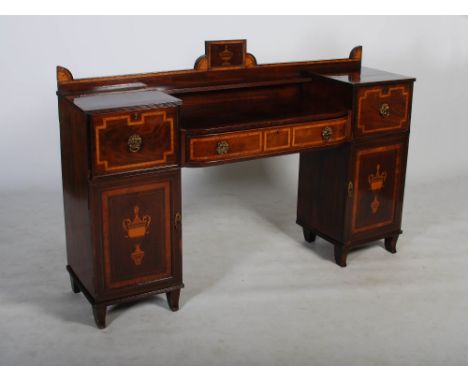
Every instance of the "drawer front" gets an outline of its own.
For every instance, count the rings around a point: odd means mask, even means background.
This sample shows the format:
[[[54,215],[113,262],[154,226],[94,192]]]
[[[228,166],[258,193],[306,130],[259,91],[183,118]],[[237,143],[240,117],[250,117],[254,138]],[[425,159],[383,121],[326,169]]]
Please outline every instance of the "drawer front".
[[[101,241],[100,261],[103,272],[101,291],[105,294],[118,293],[133,288],[167,286],[181,281],[180,226],[180,170],[175,170],[149,177],[143,176],[136,180],[132,180],[131,184],[124,184],[122,181],[101,186],[97,193],[97,198],[100,204],[100,220],[98,235]]]
[[[383,132],[402,130],[406,129],[409,125],[411,101],[411,85],[405,84],[399,84],[397,85],[359,88],[357,92],[357,108],[356,135],[365,135]]]
[[[190,160],[197,161],[210,161],[234,159],[258,155],[262,150],[262,131],[248,131],[250,132],[218,134],[206,137],[199,137],[189,138]]]
[[[321,147],[336,143],[343,142],[348,136],[347,131],[348,129],[347,118],[340,119],[331,121],[297,125],[292,128],[292,142],[291,147],[294,148]]]
[[[93,174],[100,175],[109,173],[129,171],[173,164],[177,162],[177,112],[175,108],[148,111],[117,113],[93,116],[93,149],[94,153],[93,168]]]
[[[227,161],[246,158],[252,158],[280,153],[296,152],[306,148],[322,147],[343,142],[347,139],[349,127],[347,118],[342,118],[326,121],[312,122],[272,128],[251,130],[247,131],[216,134],[217,135],[188,137],[188,163]]]
[[[264,138],[264,151],[266,152],[271,151],[275,151],[283,149],[288,149],[291,144],[291,128],[279,128],[277,129],[265,131]]]
[[[354,188],[351,215],[351,235],[359,235],[373,234],[381,230],[387,230],[398,229],[402,203],[402,197],[406,152],[406,144],[401,141],[377,147],[365,147],[357,149],[354,156],[354,173],[353,178]]]

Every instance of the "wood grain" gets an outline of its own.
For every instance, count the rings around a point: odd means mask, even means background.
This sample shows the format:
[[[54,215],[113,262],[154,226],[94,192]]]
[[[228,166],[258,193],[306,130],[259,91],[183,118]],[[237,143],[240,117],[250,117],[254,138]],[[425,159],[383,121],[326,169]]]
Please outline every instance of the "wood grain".
[[[94,134],[93,147],[95,154],[93,165],[93,173],[97,175],[129,170],[142,169],[177,163],[178,139],[178,131],[176,127],[177,110],[172,108],[170,109],[158,109],[153,111],[100,114],[93,118],[94,126]],[[142,139],[141,148],[138,152],[129,152],[128,141],[131,135],[138,135]]]
[[[203,162],[207,163],[214,162],[232,161],[238,159],[256,158],[261,156],[290,153],[299,151],[300,149],[326,147],[345,142],[348,136],[349,126],[347,117],[331,120],[281,126],[265,129],[258,129],[236,132],[216,134],[198,137],[187,136],[187,145],[189,149],[187,164]],[[222,141],[228,143],[229,151],[224,154],[217,153],[217,144]],[[322,136],[323,128],[330,127],[333,132],[332,137],[326,141]]]
[[[57,72],[67,259],[73,292],[80,292],[91,303],[97,326],[101,328],[106,326],[106,307],[164,292],[171,310],[178,311],[182,276],[181,167],[216,165],[277,155],[300,153],[297,223],[302,226],[305,239],[312,248],[317,235],[333,244],[335,261],[339,266],[346,266],[350,249],[384,238],[386,249],[393,254],[400,234],[414,78],[362,67],[362,46],[354,47],[348,58],[284,63],[258,64],[254,56],[247,52],[245,40],[207,41],[205,53],[196,60],[195,69],[80,79],[75,79],[68,69],[57,66]],[[222,256],[222,246],[215,256]]]

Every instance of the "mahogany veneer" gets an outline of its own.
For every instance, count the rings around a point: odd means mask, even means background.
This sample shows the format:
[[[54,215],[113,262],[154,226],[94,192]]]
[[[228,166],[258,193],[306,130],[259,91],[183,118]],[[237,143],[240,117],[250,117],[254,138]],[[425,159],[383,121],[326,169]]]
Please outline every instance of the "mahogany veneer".
[[[81,79],[74,79],[69,69],[57,66],[57,74],[68,269],[73,293],[82,292],[91,303],[97,327],[106,327],[106,306],[165,292],[170,309],[178,311],[182,277],[181,206],[180,167],[217,165],[230,162],[300,152],[297,223],[302,226],[305,240],[313,243],[317,235],[333,243],[336,264],[346,266],[348,250],[371,241],[384,239],[387,251],[394,253],[400,231],[414,79],[361,66],[362,47],[353,48],[348,58],[342,59],[259,65],[253,55],[247,52],[246,40],[206,41],[204,55],[197,59],[193,70]]]
[[[208,164],[212,162],[225,162],[243,158],[251,159],[253,155],[257,157],[279,153],[288,153],[297,152],[305,148],[326,147],[344,142],[349,135],[350,125],[348,118],[341,118],[297,124],[293,124],[271,128],[252,129],[239,132],[218,133],[192,137],[187,136],[187,143],[188,151],[186,165],[195,165],[201,163]],[[221,141],[227,148],[226,152],[220,152],[218,146]],[[329,131],[330,137],[323,136],[324,128]]]

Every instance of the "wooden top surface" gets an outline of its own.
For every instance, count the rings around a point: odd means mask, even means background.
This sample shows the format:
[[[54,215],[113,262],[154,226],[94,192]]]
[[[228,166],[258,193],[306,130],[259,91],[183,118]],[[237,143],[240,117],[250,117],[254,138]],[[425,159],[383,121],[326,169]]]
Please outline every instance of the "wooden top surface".
[[[415,79],[410,77],[404,76],[397,74],[366,67],[362,67],[360,71],[351,72],[342,74],[324,74],[320,76],[341,82],[350,84],[358,86],[361,85],[369,85],[373,83],[391,82],[400,81],[414,81]]]
[[[101,110],[106,110],[140,106],[145,107],[154,107],[158,108],[175,106],[179,105],[183,102],[177,98],[157,90],[145,90],[141,91],[131,91],[111,93],[105,93],[81,96],[73,99],[74,104],[82,110],[86,112]]]

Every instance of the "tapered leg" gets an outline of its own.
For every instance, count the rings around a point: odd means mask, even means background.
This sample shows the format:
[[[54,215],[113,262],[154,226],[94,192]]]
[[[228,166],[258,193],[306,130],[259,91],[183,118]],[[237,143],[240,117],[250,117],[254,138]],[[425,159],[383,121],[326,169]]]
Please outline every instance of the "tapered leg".
[[[96,324],[99,329],[102,329],[106,327],[106,319],[107,307],[104,305],[94,305],[92,306],[93,310],[93,313]]]
[[[349,251],[348,247],[343,245],[335,244],[334,247],[334,255],[336,264],[342,267],[346,267],[347,263],[347,256]]]
[[[174,311],[178,311],[179,309],[179,305],[180,289],[179,289],[169,292],[166,293],[168,304],[171,310]]]
[[[77,283],[74,278],[71,274],[69,274],[70,278],[71,286],[73,292],[75,293],[79,293],[80,291],[79,285]]]
[[[386,237],[385,240],[385,249],[391,253],[396,253],[396,246],[399,235],[395,235],[395,236]]]
[[[305,241],[310,242],[314,242],[316,238],[316,234],[305,228],[303,228],[303,233]]]

